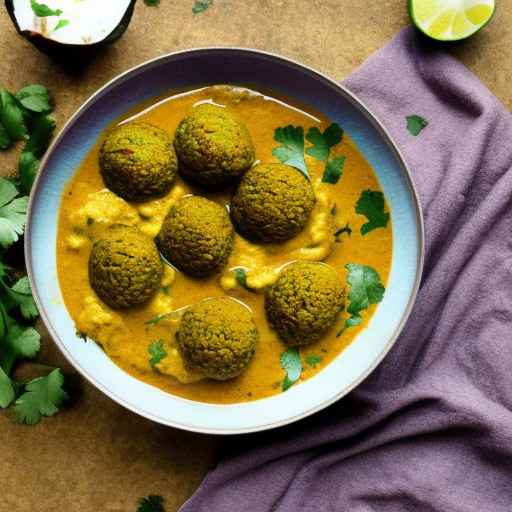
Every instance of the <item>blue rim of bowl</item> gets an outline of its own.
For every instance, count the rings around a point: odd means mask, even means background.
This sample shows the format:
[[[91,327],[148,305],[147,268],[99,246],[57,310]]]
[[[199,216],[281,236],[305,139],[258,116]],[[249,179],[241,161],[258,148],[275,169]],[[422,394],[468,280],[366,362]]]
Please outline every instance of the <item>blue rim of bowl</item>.
[[[255,49],[239,47],[200,47],[170,53],[148,60],[129,69],[111,79],[88,98],[67,121],[52,142],[43,158],[30,195],[27,216],[24,251],[27,270],[35,301],[43,321],[51,337],[67,360],[85,379],[110,398],[127,409],[143,417],[164,425],[199,433],[227,435],[252,433],[281,427],[298,421],[324,409],[348,394],[366,379],[377,367],[392,348],[402,331],[412,311],[420,286],[424,262],[425,244],[425,235],[424,220],[419,195],[412,179],[411,173],[405,159],[388,131],[366,105],[349,90],[324,74],[302,63],[276,54]],[[338,90],[358,109],[382,136],[394,154],[402,169],[412,196],[419,226],[419,246],[416,276],[413,289],[406,308],[393,334],[382,351],[365,372],[349,385],[340,390],[331,398],[297,415],[275,422],[255,427],[226,429],[193,427],[148,413],[120,397],[98,382],[80,366],[68,351],[65,344],[54,329],[47,313],[42,304],[34,278],[33,272],[31,238],[30,233],[35,200],[40,182],[48,160],[54,149],[66,134],[70,127],[89,105],[108,88],[115,86],[117,82],[144,67],[175,57],[193,54],[206,54],[218,52],[230,52],[254,54],[306,71]]]

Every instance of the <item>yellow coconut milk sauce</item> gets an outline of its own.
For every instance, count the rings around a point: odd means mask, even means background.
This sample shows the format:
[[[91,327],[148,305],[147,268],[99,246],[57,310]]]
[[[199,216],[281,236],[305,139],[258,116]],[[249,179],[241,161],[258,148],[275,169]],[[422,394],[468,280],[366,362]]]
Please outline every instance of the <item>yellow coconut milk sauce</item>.
[[[368,219],[355,213],[355,205],[363,190],[381,191],[376,175],[346,133],[341,143],[331,149],[331,156],[342,155],[346,157],[343,174],[337,184],[320,183],[325,163],[305,156],[317,201],[307,226],[295,239],[280,245],[255,245],[236,235],[233,253],[221,274],[205,279],[193,279],[167,265],[161,289],[149,302],[139,307],[117,312],[103,304],[91,289],[88,278],[88,259],[92,244],[109,225],[119,223],[136,226],[148,235],[156,236],[169,207],[183,195],[199,192],[179,178],[166,197],[141,203],[129,203],[105,189],[99,170],[98,155],[104,134],[86,157],[65,190],[61,204],[57,246],[58,275],[65,303],[80,332],[99,343],[115,363],[134,377],[172,393],[192,400],[215,403],[233,403],[259,399],[282,392],[281,385],[285,374],[280,365],[280,356],[286,347],[268,325],[264,310],[264,287],[273,282],[281,266],[297,259],[325,262],[334,268],[347,289],[345,264],[356,263],[371,266],[378,272],[384,285],[388,278],[392,255],[392,226],[376,229],[362,237],[359,230]],[[245,372],[237,378],[222,382],[201,379],[200,375],[186,370],[174,345],[174,334],[179,321],[179,310],[202,299],[227,294],[245,303],[253,312],[260,339],[255,355]],[[210,87],[158,99],[140,106],[116,122],[135,119],[154,124],[173,134],[179,122],[196,103],[209,101],[229,106],[245,121],[254,142],[257,162],[277,162],[271,151],[277,144],[273,139],[275,128],[291,124],[304,127],[304,132],[316,125],[322,132],[331,122],[319,114],[289,105],[285,102],[245,90],[222,87]],[[359,326],[348,328],[337,338],[347,314],[341,314],[337,324],[321,341],[300,348],[303,359],[310,355],[322,357],[314,369],[305,364],[300,380],[312,378],[342,352],[366,326],[376,307],[372,306],[362,313],[363,321]],[[153,369],[149,363],[148,345],[159,339],[163,340],[168,355]],[[237,266],[247,270],[247,283],[256,293],[244,289],[238,284],[232,271]],[[224,204],[229,204],[229,193],[201,194]],[[344,234],[335,242],[333,230],[349,223],[352,235]],[[178,311],[153,325],[147,321],[172,311]]]

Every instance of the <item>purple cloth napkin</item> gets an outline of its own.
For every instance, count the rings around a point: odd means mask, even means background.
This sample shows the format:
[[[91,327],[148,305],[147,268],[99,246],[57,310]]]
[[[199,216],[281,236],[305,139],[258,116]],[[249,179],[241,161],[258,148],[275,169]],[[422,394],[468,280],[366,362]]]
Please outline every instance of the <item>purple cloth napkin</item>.
[[[426,263],[419,297],[403,334],[378,369],[350,395],[322,412],[289,427],[266,433],[225,439],[226,452],[215,470],[211,471],[196,494],[183,506],[182,512],[302,511],[399,512],[422,511],[510,512],[512,508],[512,117],[502,104],[460,63],[406,29],[345,82],[386,125],[408,161],[420,194],[426,223]],[[416,113],[430,122],[417,138],[407,132],[405,117]]]

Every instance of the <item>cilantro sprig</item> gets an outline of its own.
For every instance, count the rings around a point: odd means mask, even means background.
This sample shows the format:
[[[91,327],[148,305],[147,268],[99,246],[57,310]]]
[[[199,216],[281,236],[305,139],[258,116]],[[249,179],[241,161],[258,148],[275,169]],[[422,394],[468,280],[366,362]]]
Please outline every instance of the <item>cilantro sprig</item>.
[[[365,310],[372,304],[376,304],[382,301],[385,292],[385,288],[382,283],[379,274],[372,267],[364,265],[350,263],[344,266],[348,271],[347,282],[350,286],[350,291],[348,295],[349,304],[347,310],[350,316],[345,322],[343,327],[336,336],[340,336],[346,328],[358,325],[362,322],[361,312]]]
[[[390,216],[389,212],[385,212],[385,202],[383,193],[379,191],[364,190],[361,195],[356,204],[355,210],[357,214],[363,215],[369,220],[360,228],[361,235],[365,235],[374,229],[387,227]]]
[[[284,164],[294,167],[299,170],[309,179],[309,175],[304,158],[304,128],[299,126],[286,125],[288,126],[276,128],[274,135],[274,140],[282,145],[272,150],[273,155]]]
[[[149,358],[149,365],[153,368],[164,359],[168,355],[165,349],[163,340],[159,339],[151,343],[148,348]]]
[[[210,7],[212,6],[213,2],[213,0],[196,0],[192,9],[193,14],[197,14],[201,13],[205,11]]]
[[[164,497],[157,495],[150,495],[140,499],[138,508],[136,512],[165,512],[164,503]]]

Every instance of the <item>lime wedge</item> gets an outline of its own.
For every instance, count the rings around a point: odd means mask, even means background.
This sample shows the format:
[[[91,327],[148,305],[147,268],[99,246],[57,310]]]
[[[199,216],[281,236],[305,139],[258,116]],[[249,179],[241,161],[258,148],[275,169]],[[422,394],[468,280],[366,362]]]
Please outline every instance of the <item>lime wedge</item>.
[[[409,0],[409,10],[411,18],[415,26],[428,36],[436,40],[445,41],[456,41],[468,38],[486,25],[491,19],[495,10],[495,0]]]

